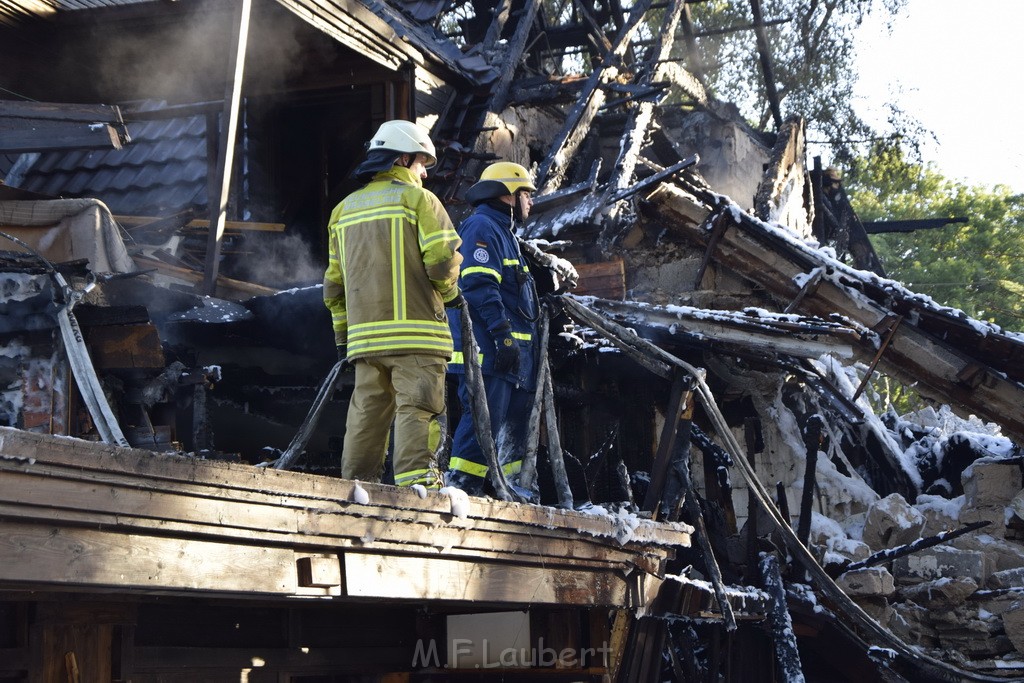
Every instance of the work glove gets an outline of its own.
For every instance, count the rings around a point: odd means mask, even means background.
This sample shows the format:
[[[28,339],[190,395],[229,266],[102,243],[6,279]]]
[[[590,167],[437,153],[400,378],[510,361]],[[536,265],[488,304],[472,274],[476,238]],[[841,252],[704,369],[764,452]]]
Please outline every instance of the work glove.
[[[465,306],[466,301],[461,293],[459,293],[450,300],[443,305],[448,308],[461,309]]]
[[[337,350],[337,358],[339,362],[347,361],[347,344],[340,344],[336,346]]]
[[[518,344],[511,335],[507,335],[496,340],[496,352],[494,366],[494,372],[501,374],[518,374],[520,363],[520,356]]]

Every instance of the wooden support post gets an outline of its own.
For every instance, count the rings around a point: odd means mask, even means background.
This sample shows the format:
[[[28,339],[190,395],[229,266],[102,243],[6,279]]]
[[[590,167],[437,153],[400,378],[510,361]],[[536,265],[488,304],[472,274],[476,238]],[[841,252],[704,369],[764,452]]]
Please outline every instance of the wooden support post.
[[[884,339],[880,345],[861,382],[851,398],[854,403],[859,397],[866,387],[871,377],[883,354],[891,342],[899,326],[903,319],[903,316],[893,315],[888,315],[879,326],[883,328],[887,326],[888,330]]]
[[[773,553],[765,553],[761,561],[760,568],[763,587],[772,599],[771,608],[767,616],[771,630],[779,671],[780,680],[790,683],[803,683],[804,679],[795,633],[792,626],[792,620],[787,607],[785,587],[782,580],[778,557]]]
[[[758,523],[757,518],[758,508],[756,498],[752,489],[748,487],[747,511],[746,564],[745,576],[750,580],[757,564],[757,553]],[[744,422],[744,432],[747,455],[751,468],[755,468],[756,432],[758,422],[756,418],[746,418]]]
[[[522,464],[519,477],[519,485],[526,490],[534,491],[536,487],[537,475],[536,465],[541,421],[540,417],[543,408],[547,375],[550,369],[547,359],[550,322],[550,307],[545,302],[541,307],[541,316],[539,322],[538,338],[539,359],[537,371],[535,392],[529,420]]]
[[[689,475],[689,457],[677,470],[683,478],[686,509],[690,517],[690,521],[695,529],[694,535],[696,536],[718,603],[724,619],[726,630],[730,632],[735,631],[737,627],[731,605],[726,594],[721,572],[715,557],[699,503]],[[687,450],[686,456],[690,455]]]
[[[712,229],[711,234],[706,247],[705,254],[694,280],[693,289],[699,290],[705,273],[717,246],[723,237],[730,224],[728,217],[728,213],[724,211],[708,215],[707,220],[711,222]]]
[[[816,240],[823,245],[827,243],[827,236],[825,232],[825,224],[822,200],[823,186],[823,171],[821,157],[816,155],[813,159],[813,168],[814,172],[811,176],[813,207],[814,214],[812,224],[812,232]]]
[[[235,142],[237,134],[245,58],[252,4],[252,0],[239,0],[238,11],[237,33],[232,36],[233,58],[233,70],[226,86],[224,111],[221,119],[224,129],[220,139],[216,178],[218,193],[209,196],[210,220],[210,229],[208,237],[202,292],[208,295],[215,294],[219,265],[220,253],[231,183]]]
[[[514,494],[510,491],[501,466],[492,430],[484,380],[478,358],[479,350],[474,334],[471,318],[467,310],[463,309],[460,314],[465,373],[465,383],[470,400],[471,416],[465,416],[461,419],[472,419],[475,436],[488,464],[488,477],[494,487],[496,497],[500,500],[509,501],[514,499]]]
[[[798,293],[786,308],[784,312],[789,313],[796,311],[807,296],[815,291],[820,284],[824,275],[825,269],[819,266],[813,269]]]
[[[651,468],[650,483],[641,510],[651,511],[655,520],[664,514],[661,504],[671,472],[679,476],[676,470],[682,458],[675,454],[678,433],[682,427],[687,431],[679,445],[684,449],[688,448],[688,430],[692,413],[692,378],[687,374],[676,370],[669,401],[665,411],[665,419],[657,451]],[[673,487],[676,500],[682,492],[681,481]]]
[[[803,430],[803,437],[806,454],[804,480],[797,535],[801,543],[807,547],[810,534],[813,496],[816,483],[816,466],[823,426],[823,420],[820,415],[813,415],[807,421]]]
[[[705,496],[707,501],[717,506],[722,512],[726,526],[724,530],[725,534],[730,536],[736,533],[736,517],[732,499],[731,490],[728,485],[728,475],[719,476],[721,468],[729,468],[733,464],[727,452],[714,442],[701,430],[696,425],[693,429],[693,443],[697,445],[703,456],[703,472],[705,484]]]
[[[551,374],[546,353],[541,361],[548,366],[544,374],[545,383],[544,390],[544,409],[548,451],[548,456],[556,486],[559,507],[572,510],[574,506],[573,496],[569,485],[562,452],[555,409]]]
[[[777,506],[783,518],[787,524],[791,526],[791,518],[785,486],[784,486],[781,481],[776,483],[777,499]]]

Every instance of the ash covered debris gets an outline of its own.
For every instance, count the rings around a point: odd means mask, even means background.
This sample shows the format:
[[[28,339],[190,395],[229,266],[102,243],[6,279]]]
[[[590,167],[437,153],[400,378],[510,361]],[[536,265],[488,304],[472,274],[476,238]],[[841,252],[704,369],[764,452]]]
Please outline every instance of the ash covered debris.
[[[59,252],[49,234],[68,206],[63,201],[1,202],[4,231],[18,225],[77,290],[96,274],[130,275],[102,280],[74,309],[106,399],[131,445],[258,464],[286,449],[334,361],[328,316],[305,265],[322,259],[323,210],[348,188],[347,171],[381,112],[420,119],[443,141],[431,185],[456,220],[467,211],[463,194],[487,162],[502,158],[534,169],[540,193],[522,239],[571,263],[581,276],[573,295],[550,283],[550,365],[565,478],[548,465],[549,436],[539,447],[537,486],[542,504],[556,506],[566,485],[582,508],[618,519],[651,518],[693,524],[699,543],[678,550],[649,614],[625,614],[619,624],[629,655],[614,673],[618,680],[772,680],[776,665],[787,679],[1018,680],[1024,672],[1024,506],[1020,443],[1024,438],[1022,336],[964,317],[885,278],[842,197],[821,197],[823,171],[806,167],[805,121],[788,117],[773,135],[754,131],[729,103],[718,102],[671,56],[686,3],[574,3],[566,15],[554,16],[540,3],[504,3],[495,13],[475,2],[470,16],[445,17],[448,3],[369,3],[362,9],[405,38],[398,47],[374,38],[372,64],[305,25],[293,27],[307,73],[293,91],[253,92],[244,142],[244,179],[234,196],[217,297],[196,295],[208,229],[204,174],[188,173],[188,198],[162,196],[151,217],[111,216],[101,202],[141,195],[144,188],[111,182],[127,159],[82,155],[77,172],[68,157],[25,160],[18,174],[60,195],[57,168],[80,190],[100,188],[88,228],[57,228]],[[62,303],[51,273],[28,255],[4,258],[0,421],[33,432],[99,439],[93,418],[77,398],[54,316]],[[135,148],[147,173],[174,154],[154,128],[185,138],[192,157],[214,106],[200,99],[182,108],[149,104],[129,109],[153,134],[154,149]],[[348,388],[343,381],[330,395],[297,465],[305,471],[337,473]],[[912,386],[939,407],[913,415],[875,411],[869,381],[880,373]],[[365,93],[358,78],[332,90],[339,65],[370,74]],[[593,67],[580,74],[559,73],[569,54],[586,54]],[[380,66],[436,44],[444,47],[409,67]],[[327,124],[342,111],[361,111],[350,131]],[[293,180],[272,171],[273,161],[284,156],[297,169]],[[275,5],[264,19],[302,23]],[[291,247],[283,269],[259,267]],[[657,10],[660,31],[636,37]],[[460,499],[451,509],[462,520],[468,504]],[[221,82],[196,84],[216,93]]]

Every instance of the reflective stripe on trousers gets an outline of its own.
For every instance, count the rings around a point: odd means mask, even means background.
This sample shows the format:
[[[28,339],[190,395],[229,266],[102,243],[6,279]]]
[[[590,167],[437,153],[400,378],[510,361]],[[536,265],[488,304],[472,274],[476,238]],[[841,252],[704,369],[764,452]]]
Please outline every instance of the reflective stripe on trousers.
[[[395,425],[394,469],[396,484],[407,486],[415,484],[436,487],[439,483],[436,455],[441,439],[441,421],[445,407],[444,382],[446,365],[443,358],[417,354],[356,359],[355,364],[355,386],[348,410],[342,460],[342,474],[344,478],[378,483],[382,475],[392,420]]]

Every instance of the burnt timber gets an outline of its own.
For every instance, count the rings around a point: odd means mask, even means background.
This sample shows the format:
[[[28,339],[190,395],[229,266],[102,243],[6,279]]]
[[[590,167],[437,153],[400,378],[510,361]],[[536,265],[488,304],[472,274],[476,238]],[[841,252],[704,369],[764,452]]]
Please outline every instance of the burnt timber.
[[[99,444],[48,311],[60,307],[53,274],[25,254],[4,259],[7,319],[0,375],[11,388],[0,406],[22,430],[0,430],[0,681],[426,681],[999,680],[1024,672],[1024,530],[1020,451],[1001,435],[975,433],[973,424],[947,438],[927,410],[914,421],[873,414],[866,384],[879,374],[917,386],[926,397],[967,416],[978,414],[1021,441],[1021,338],[939,306],[882,277],[883,266],[849,204],[821,198],[821,168],[805,169],[804,120],[783,119],[760,2],[749,3],[774,129],[756,129],[704,89],[690,3],[253,0],[251,22],[238,20],[239,3],[0,0],[5,87],[43,102],[117,102],[118,106],[25,103],[0,109],[14,158],[1,160],[4,226],[51,259],[83,299],[73,312],[105,392],[134,450]],[[323,308],[314,286],[322,271],[324,222],[375,124],[390,117],[415,119],[433,129],[439,165],[428,182],[457,220],[468,208],[463,193],[487,161],[507,158],[539,170],[544,191],[523,237],[577,266],[581,286],[568,297],[556,283],[545,301],[551,313],[543,418],[547,454],[538,454],[541,507],[343,482],[336,473],[348,384],[324,387],[324,417],[295,453],[301,472],[276,471],[265,462],[288,444],[334,357]],[[463,669],[447,647],[466,634],[483,639],[528,633],[514,645],[542,651],[541,642],[573,654],[608,646],[606,656]],[[106,231],[82,242],[54,229],[57,195],[83,197]],[[321,272],[302,278],[291,251],[283,275],[268,267],[295,237]],[[47,117],[98,126],[88,139],[51,140]],[[228,137],[242,96],[243,125],[233,172]],[[440,642],[441,658],[417,658],[417,646]],[[811,234],[835,249],[837,260],[808,244]],[[205,298],[192,291],[223,267]],[[72,55],[54,70],[51,54]],[[90,246],[117,247],[117,259]]]

